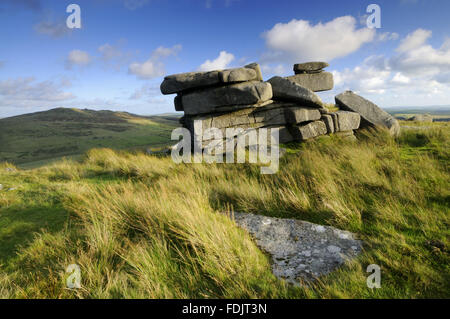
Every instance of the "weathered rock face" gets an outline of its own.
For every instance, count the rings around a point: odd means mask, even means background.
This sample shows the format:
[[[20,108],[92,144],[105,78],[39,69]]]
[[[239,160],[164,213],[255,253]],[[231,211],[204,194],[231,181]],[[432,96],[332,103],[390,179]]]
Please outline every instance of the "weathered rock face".
[[[223,106],[248,105],[254,104],[267,101],[272,98],[272,88],[269,82],[250,81],[226,86],[204,89],[185,94],[182,95],[182,105],[186,114],[193,114],[212,113],[217,111],[216,109]]]
[[[165,78],[161,85],[160,89],[163,94],[169,94],[180,93],[188,90],[213,86],[215,86],[226,83],[231,83],[251,81],[256,80],[261,81],[262,77],[259,65],[255,63],[256,64],[251,64],[242,68],[229,69],[206,72],[193,72],[183,73],[167,76]]]
[[[327,130],[327,134],[331,134],[335,132],[335,128],[333,119],[331,115],[329,114],[322,114],[321,119],[324,123],[326,126]]]
[[[328,72],[319,72],[321,73],[311,74],[306,73],[304,74],[298,74],[291,76],[286,77],[287,79],[292,81],[314,92],[325,91],[333,89],[334,84],[333,75]]]
[[[201,115],[193,116],[185,116],[183,119],[184,126],[191,130],[191,134],[198,134],[194,130],[194,120],[199,122],[197,129],[204,131],[207,129],[214,128],[220,129],[225,137],[225,128],[244,128],[242,129],[278,126],[284,126],[287,124],[296,124],[320,119],[321,115],[317,109],[305,107],[300,107],[294,103],[278,102],[273,102],[263,107],[255,108],[249,108],[227,113]]]
[[[273,97],[276,99],[297,102],[305,106],[309,106],[318,108],[322,108],[323,103],[319,97],[312,91],[294,82],[282,77],[276,76],[267,81],[272,85]]]
[[[294,285],[300,285],[301,280],[310,281],[334,271],[346,261],[354,258],[362,252],[362,242],[355,239],[355,234],[327,226],[323,226],[299,220],[273,218],[257,215],[235,212],[234,217],[236,224],[246,230],[255,240],[259,248],[271,255],[272,259],[272,268],[274,275]]]
[[[337,127],[335,127],[335,132],[349,131],[358,129],[360,125],[361,117],[358,113],[346,111],[339,111],[334,113],[337,115]]]
[[[303,107],[296,106],[296,107],[284,108],[285,114],[286,124],[295,124],[312,121],[318,120],[322,117],[318,109],[312,108]]]
[[[308,124],[300,126],[296,126],[292,127],[291,132],[292,136],[297,140],[306,140],[314,138],[323,135],[327,134],[327,128],[324,122],[322,121],[315,121]]]
[[[293,69],[296,74],[307,73],[312,73],[321,72],[322,69],[328,67],[329,65],[328,63],[324,62],[307,62],[309,63],[294,64],[294,65]]]
[[[224,83],[228,83],[243,82],[251,80],[256,80],[257,76],[255,70],[248,68],[243,67],[245,68],[239,68],[226,70],[219,72],[219,76],[220,82]]]
[[[255,63],[252,63],[245,66],[243,67],[247,68],[252,69],[256,72],[256,80],[259,81],[263,81],[263,78],[261,70],[259,64]]]
[[[368,125],[382,127],[387,128],[392,135],[397,136],[400,132],[400,125],[396,119],[373,103],[356,94],[351,91],[347,91],[335,97],[336,103],[342,109],[358,113],[361,115],[362,120],[362,125]]]

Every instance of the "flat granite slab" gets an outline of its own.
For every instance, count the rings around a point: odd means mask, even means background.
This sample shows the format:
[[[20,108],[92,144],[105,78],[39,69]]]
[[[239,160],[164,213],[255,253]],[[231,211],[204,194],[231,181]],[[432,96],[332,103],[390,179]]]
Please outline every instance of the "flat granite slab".
[[[274,218],[246,213],[234,212],[234,219],[236,224],[246,230],[256,241],[257,246],[272,256],[272,270],[275,276],[294,285],[300,285],[300,280],[310,281],[334,271],[346,261],[354,258],[362,252],[362,241],[355,239],[355,234],[332,227],[319,225],[299,220]]]

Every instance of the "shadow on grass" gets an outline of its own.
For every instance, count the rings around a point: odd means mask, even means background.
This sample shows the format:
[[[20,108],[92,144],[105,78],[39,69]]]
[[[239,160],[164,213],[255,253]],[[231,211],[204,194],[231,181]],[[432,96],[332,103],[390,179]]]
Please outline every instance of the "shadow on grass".
[[[55,233],[63,229],[69,214],[62,206],[52,206],[34,206],[23,208],[11,207],[0,210],[0,264],[7,264],[10,260],[14,258],[19,247],[24,247],[31,243],[35,235],[43,230],[51,233]]]

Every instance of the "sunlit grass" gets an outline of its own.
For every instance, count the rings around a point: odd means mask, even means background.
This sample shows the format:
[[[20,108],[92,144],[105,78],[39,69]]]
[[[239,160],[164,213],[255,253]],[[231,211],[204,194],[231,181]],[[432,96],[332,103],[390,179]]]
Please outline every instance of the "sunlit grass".
[[[449,152],[449,130],[441,126],[426,130],[405,130],[396,141],[383,132],[366,131],[358,134],[358,143],[347,142],[336,137],[305,144],[291,144],[276,175],[261,175],[258,166],[246,164],[174,164],[170,157],[160,157],[101,149],[89,151],[81,162],[64,160],[39,169],[25,171],[17,170],[8,164],[0,164],[0,183],[9,187],[17,187],[16,191],[0,191],[0,236],[2,248],[0,252],[0,296],[6,298],[332,298],[421,298],[449,296]],[[279,217],[294,218],[337,227],[358,233],[364,243],[364,253],[357,259],[309,287],[293,288],[276,279],[271,272],[269,258],[259,250],[249,236],[221,212],[234,210]],[[66,266],[77,263],[82,269],[82,289],[73,291],[65,288]],[[373,263],[382,266],[382,287],[373,291],[366,286],[366,266]]]

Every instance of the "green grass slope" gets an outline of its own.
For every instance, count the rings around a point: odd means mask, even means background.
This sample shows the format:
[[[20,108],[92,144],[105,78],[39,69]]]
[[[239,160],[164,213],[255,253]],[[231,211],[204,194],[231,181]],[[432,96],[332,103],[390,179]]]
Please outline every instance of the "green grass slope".
[[[309,143],[289,145],[289,152],[281,160],[279,173],[272,175],[261,175],[258,165],[242,164],[174,164],[170,158],[106,149],[91,150],[79,161],[65,160],[34,170],[16,170],[10,163],[0,165],[0,239],[0,297],[9,298],[340,298],[448,298],[450,294],[449,224],[450,190],[450,130],[448,124],[434,125],[428,129],[405,129],[397,140],[381,132],[363,132],[358,134],[359,142],[351,143],[334,136]],[[313,285],[294,289],[272,275],[269,260],[255,245],[250,236],[222,214],[224,212],[239,211],[278,217],[295,218],[332,226],[358,233],[364,244],[364,253],[337,271],[322,278]],[[70,263],[81,267],[81,289],[68,290],[65,284],[68,274],[64,271]],[[381,289],[368,289],[366,267],[370,264],[381,265]]]
[[[102,147],[117,149],[156,147],[170,144],[170,133],[174,127],[178,126],[177,118],[168,116],[160,117],[156,116],[150,117],[144,117],[122,112],[82,110],[76,109],[59,108],[48,111],[28,114],[4,119],[0,119],[0,161],[6,161],[17,164],[27,168],[40,166],[47,163],[51,160],[67,156],[76,158],[91,148]]]

